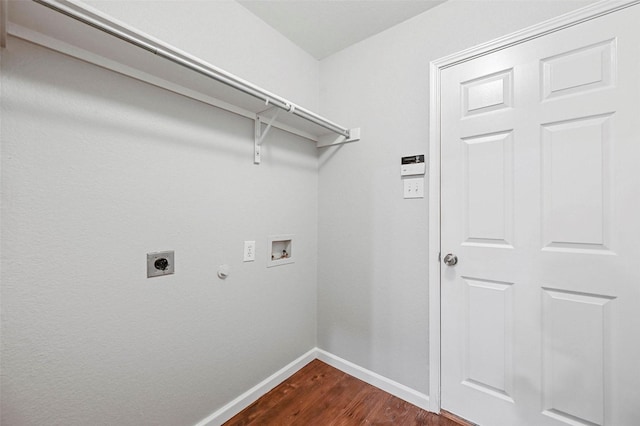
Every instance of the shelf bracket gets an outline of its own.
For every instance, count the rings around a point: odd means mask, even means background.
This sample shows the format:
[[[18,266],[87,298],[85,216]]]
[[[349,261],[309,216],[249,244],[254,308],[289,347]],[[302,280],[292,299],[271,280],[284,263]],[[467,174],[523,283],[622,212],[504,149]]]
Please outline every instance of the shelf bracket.
[[[326,135],[321,135],[318,140],[317,145],[318,148],[339,145],[351,142],[359,141],[361,138],[360,128],[352,128],[349,132],[349,137],[341,135],[330,134]]]
[[[273,107],[261,112],[256,115],[254,127],[255,131],[254,138],[254,164],[260,164],[261,160],[261,146],[277,117],[281,109],[276,107]],[[266,127],[263,131],[262,125],[265,120],[262,115],[266,112],[276,110],[271,117],[266,122]]]

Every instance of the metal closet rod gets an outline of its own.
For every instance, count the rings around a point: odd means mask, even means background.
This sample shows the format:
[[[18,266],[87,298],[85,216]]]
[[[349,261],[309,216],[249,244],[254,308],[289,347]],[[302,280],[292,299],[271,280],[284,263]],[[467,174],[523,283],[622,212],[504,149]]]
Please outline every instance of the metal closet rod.
[[[333,132],[349,138],[350,134],[349,130],[318,115],[306,109],[292,103],[259,87],[245,81],[227,72],[217,68],[201,60],[183,55],[155,45],[95,18],[52,0],[32,0],[35,2],[99,30],[191,70],[234,88],[244,93],[264,101],[266,105],[275,106],[316,124]]]

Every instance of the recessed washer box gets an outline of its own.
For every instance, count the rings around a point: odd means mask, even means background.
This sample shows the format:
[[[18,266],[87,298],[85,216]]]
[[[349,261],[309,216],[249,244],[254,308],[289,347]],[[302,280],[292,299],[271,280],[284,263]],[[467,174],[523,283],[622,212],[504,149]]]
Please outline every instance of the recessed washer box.
[[[283,235],[270,236],[268,242],[268,251],[269,249],[267,267],[279,266],[280,265],[294,263],[293,240],[294,235],[290,234]]]

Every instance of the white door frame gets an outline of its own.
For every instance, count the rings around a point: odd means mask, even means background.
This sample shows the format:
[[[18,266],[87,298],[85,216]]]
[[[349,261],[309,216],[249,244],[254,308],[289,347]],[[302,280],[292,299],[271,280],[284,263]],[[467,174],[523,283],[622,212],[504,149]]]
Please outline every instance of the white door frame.
[[[440,145],[441,131],[440,127],[441,113],[441,72],[445,69],[464,62],[558,31],[624,8],[640,3],[640,0],[628,0],[618,1],[604,0],[511,34],[434,61],[430,63],[430,141],[429,220],[429,370],[430,374],[429,385],[429,410],[439,414],[441,407],[441,269],[440,255],[441,247],[441,182]]]

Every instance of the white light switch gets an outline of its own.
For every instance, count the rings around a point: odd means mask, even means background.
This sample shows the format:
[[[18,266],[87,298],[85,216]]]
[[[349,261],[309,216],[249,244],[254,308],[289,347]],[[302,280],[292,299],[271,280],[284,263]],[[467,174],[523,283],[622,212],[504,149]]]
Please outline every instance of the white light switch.
[[[255,259],[255,241],[245,241],[244,244],[244,262],[248,262],[256,260]]]
[[[424,178],[412,178],[410,179],[404,179],[403,184],[404,182],[404,199],[415,198],[424,198]]]

